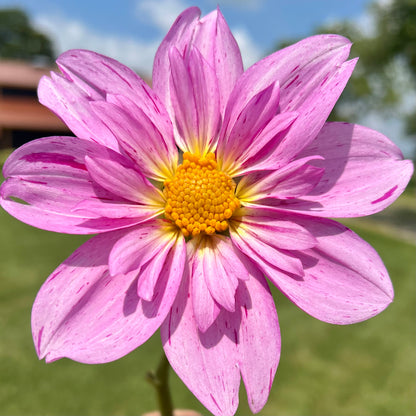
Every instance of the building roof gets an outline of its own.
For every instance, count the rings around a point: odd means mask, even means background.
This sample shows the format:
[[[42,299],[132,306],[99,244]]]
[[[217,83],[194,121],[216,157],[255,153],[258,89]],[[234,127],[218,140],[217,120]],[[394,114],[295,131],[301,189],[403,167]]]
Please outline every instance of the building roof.
[[[7,97],[0,99],[0,128],[4,128],[18,130],[46,130],[68,132],[68,129],[64,123],[54,114],[50,110],[43,106],[34,99],[22,98]]]
[[[42,76],[49,75],[51,71],[56,71],[58,67],[49,67],[29,63],[22,61],[4,60],[0,60],[0,135],[2,128],[18,130],[49,130],[58,132],[61,131],[66,133],[70,131],[61,120],[48,109],[40,104],[35,95],[38,84]],[[23,94],[14,96],[11,91],[15,92],[20,89],[23,90],[33,90],[33,97]],[[150,80],[144,79],[150,86],[151,84]]]
[[[69,130],[61,120],[48,109],[39,103],[35,95],[38,83],[41,77],[50,73],[54,68],[39,66],[19,61],[4,60],[0,62],[0,129],[29,130],[57,131],[68,132]],[[29,90],[33,90],[34,96],[13,96],[13,94],[2,94],[2,88],[5,92],[6,88]]]
[[[23,88],[36,88],[40,79],[43,75],[48,75],[54,68],[36,65],[21,61],[5,60],[0,60],[0,86]]]

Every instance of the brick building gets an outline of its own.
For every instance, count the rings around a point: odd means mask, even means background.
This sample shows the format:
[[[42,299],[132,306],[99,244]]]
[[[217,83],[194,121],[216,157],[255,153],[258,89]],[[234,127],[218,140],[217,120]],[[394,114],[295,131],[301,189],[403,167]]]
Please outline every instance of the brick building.
[[[37,86],[40,79],[43,75],[49,74],[51,68],[48,68],[32,65],[26,62],[3,60],[0,63],[0,148],[17,147],[32,139],[40,137],[56,135],[72,135],[63,122],[49,110],[38,102],[37,97]]]

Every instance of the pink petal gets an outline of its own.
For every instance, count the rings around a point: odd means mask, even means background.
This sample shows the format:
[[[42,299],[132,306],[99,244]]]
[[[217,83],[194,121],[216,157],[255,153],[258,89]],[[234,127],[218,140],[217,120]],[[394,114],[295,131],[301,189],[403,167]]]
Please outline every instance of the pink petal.
[[[159,98],[149,86],[131,69],[115,60],[91,51],[83,50],[69,50],[58,57],[57,64],[66,77],[72,81],[80,90],[84,91],[92,97],[94,101],[107,100],[108,95],[120,95],[135,103],[149,118],[152,123],[156,126],[161,133],[163,137],[167,137],[171,130],[171,124],[165,108]]]
[[[127,354],[147,340],[158,328],[170,309],[181,281],[186,253],[184,240],[179,240],[170,252],[156,290],[157,292],[152,302],[145,302],[138,297],[136,291],[136,280],[133,274],[110,276],[107,263],[110,250],[122,233],[114,232],[94,237],[73,253],[48,279],[39,291],[32,310],[32,332],[36,348],[40,358],[44,358],[49,362],[64,357],[86,363],[102,363],[115,360]]]
[[[27,224],[44,230],[70,234],[90,234],[101,233],[113,230],[129,227],[142,222],[148,219],[141,216],[131,218],[119,218],[119,219],[100,217],[101,218],[88,218],[76,216],[54,212],[50,212],[32,205],[26,205],[7,199],[8,195],[1,195],[0,202],[1,206],[11,215],[23,222]],[[149,218],[154,217],[151,214]]]
[[[235,328],[237,328],[241,320],[241,311],[220,320],[220,324],[212,325],[204,334],[198,331],[193,312],[189,279],[183,281],[176,300],[173,305],[170,313],[161,327],[162,341],[166,355],[173,369],[196,397],[209,411],[218,416],[234,415],[238,405],[238,395],[240,380],[240,372],[237,364],[238,360],[237,353]]]
[[[214,300],[222,307],[231,312],[235,311],[235,294],[238,284],[238,276],[222,263],[222,257],[220,253],[221,247],[230,243],[226,237],[216,237],[212,236],[199,246],[195,256],[199,256],[203,264],[203,275],[210,293]]]
[[[141,267],[147,263],[159,253],[161,247],[172,247],[175,242],[178,238],[178,229],[169,222],[161,219],[155,219],[128,230],[124,234],[114,245],[109,256],[109,268],[112,275],[125,274],[134,271],[139,271]]]
[[[235,165],[241,165],[233,170],[233,175],[239,176],[243,174],[246,175],[251,172],[262,170],[275,170],[278,165],[270,156],[275,152],[283,138],[286,136],[291,126],[298,116],[298,113],[294,112],[288,112],[275,115],[260,133],[246,149],[242,149],[242,153]]]
[[[240,112],[254,96],[277,80],[280,84],[281,93],[280,100],[280,112],[294,111],[300,114],[292,125],[286,138],[278,148],[273,157],[279,167],[294,157],[299,151],[315,138],[328,116],[344,87],[355,65],[355,61],[344,63],[348,56],[351,43],[345,38],[334,35],[320,35],[308,38],[293,45],[276,52],[253,65],[238,80],[229,100],[231,120],[235,119]]]
[[[139,222],[145,221],[162,214],[164,210],[163,207],[157,208],[149,206],[140,205],[132,203],[125,203],[114,201],[107,201],[103,199],[87,199],[89,200],[84,200],[77,204],[72,210],[73,213],[82,215],[91,216],[98,218],[102,217],[118,219],[123,218],[128,218],[143,219]]]
[[[161,43],[156,53],[154,61],[152,79],[153,85],[153,89],[163,102],[167,105],[169,101],[169,87],[170,67],[169,52],[172,47],[177,48],[182,55],[191,41],[196,26],[200,15],[200,10],[196,7],[190,7],[180,14]]]
[[[349,324],[359,322],[370,318],[376,315],[386,308],[393,298],[393,288],[387,272],[381,260],[376,252],[371,246],[350,230],[342,225],[330,220],[307,217],[299,218],[299,223],[314,234],[318,242],[314,248],[297,253],[303,264],[305,274],[302,279],[295,278],[279,273],[266,266],[262,267],[269,278],[282,292],[298,306],[312,316],[326,322],[338,324]]]
[[[270,55],[253,65],[241,76],[232,94],[233,98],[241,97],[237,100],[242,103],[247,102],[256,94],[274,82],[279,81],[281,88],[281,111],[292,111],[302,103],[305,97],[299,92],[313,92],[318,85],[324,80],[326,75],[347,59],[351,45],[349,39],[336,35],[317,35],[305,39]]]
[[[196,27],[193,39],[193,45],[200,51],[202,55],[209,64],[214,69],[218,79],[218,84],[221,114],[223,113],[230,94],[237,80],[243,72],[243,65],[239,47],[228,26],[223,16],[219,10],[215,10],[202,18]]]
[[[274,161],[277,163],[291,160],[296,155],[305,147],[314,140],[325,123],[338,99],[345,87],[356,65],[357,59],[346,62],[338,67],[323,80],[320,85],[315,88],[300,105],[293,108],[291,104],[288,109],[298,111],[299,116],[291,127],[288,133],[274,153],[270,157],[270,164]]]
[[[78,88],[74,82],[58,74],[51,73],[51,78],[45,76],[40,80],[38,90],[39,101],[60,117],[76,136],[88,140],[94,141],[114,150],[118,151],[119,147],[118,143],[112,132],[104,125],[101,120],[97,119],[96,115],[90,106],[92,98],[88,93]],[[98,99],[104,99],[99,96]]]
[[[184,282],[169,316],[161,327],[162,340],[167,357],[175,371],[188,387],[210,412],[216,415],[234,415],[238,405],[239,376],[241,372],[246,387],[251,409],[256,412],[260,410],[266,402],[277,367],[280,353],[280,334],[275,306],[266,282],[259,272],[254,269],[251,264],[246,263],[250,276],[248,280],[241,282],[236,293],[236,309],[233,313],[223,310],[210,328],[204,333],[198,331],[193,312],[189,283]]]
[[[244,280],[249,280],[249,275],[246,267],[246,263],[244,255],[241,255],[240,251],[235,248],[231,243],[230,239],[219,235],[215,236],[212,236],[210,244],[215,253],[218,262],[220,262],[225,269],[227,274],[237,279]]]
[[[375,131],[361,126],[344,123],[327,123],[322,130],[315,141],[303,152],[302,156],[319,155],[324,159],[313,161],[314,165],[325,169],[325,173],[316,187],[307,195],[302,197],[302,200],[288,201],[284,208],[307,213],[315,216],[336,217],[352,217],[372,214],[380,211],[395,201],[398,196],[402,193],[410,179],[413,171],[412,163],[403,159],[401,152],[391,141],[381,134]]]
[[[217,153],[220,160],[222,160],[223,169],[229,172],[234,163],[238,163],[242,153],[254,143],[256,138],[276,114],[278,111],[279,95],[279,83],[273,83],[253,97],[235,118],[232,115],[232,107],[227,107],[217,149]]]
[[[137,284],[137,293],[140,298],[147,301],[152,301],[156,294],[157,284],[161,275],[163,276],[166,259],[173,245],[177,241],[175,240],[171,244],[161,247],[154,257],[148,262],[141,267],[140,272],[139,278]]]
[[[281,342],[279,325],[273,297],[270,292],[268,285],[262,273],[253,268],[248,266],[251,276],[246,282],[237,289],[236,304],[242,306],[241,322],[239,330],[239,342],[237,346],[238,350],[240,371],[246,388],[249,406],[253,413],[259,412],[267,402],[268,397],[280,358]]]
[[[246,207],[239,210],[239,217],[233,218],[233,222],[236,226],[248,231],[255,238],[277,249],[292,250],[303,250],[314,247],[317,243],[316,237],[305,228],[297,223],[299,217],[295,215],[286,215],[281,212],[277,212],[272,209],[261,207],[254,207],[252,208]]]
[[[217,75],[218,82],[219,100],[220,110],[222,114],[231,92],[238,78],[243,72],[243,65],[238,45],[220,11],[216,10],[199,20],[200,10],[196,7],[192,7],[185,10],[177,19],[159,47],[155,57],[153,72],[153,88],[171,111],[169,95],[169,75],[171,71],[169,57],[169,52],[172,47],[176,47],[182,56],[194,48],[198,49],[204,59]]]
[[[72,137],[54,136],[34,140],[27,143],[15,150],[7,159],[3,167],[3,174],[5,178],[13,176],[33,176],[42,174],[52,176],[57,174],[69,176],[75,179],[82,179],[86,177],[87,173],[84,161],[86,155],[107,155],[108,149],[102,146],[89,141]]]
[[[163,181],[168,177],[173,175],[177,160],[177,149],[173,137],[172,125],[169,132],[167,131],[163,134],[152,122],[146,114],[132,101],[125,97],[117,95],[110,95],[106,97],[109,102],[100,101],[91,103],[91,105],[99,119],[103,121],[113,133],[121,147],[139,167],[146,176],[156,180]]]
[[[304,274],[301,261],[292,254],[281,249],[273,246],[268,242],[265,242],[258,238],[253,229],[245,225],[242,221],[238,226],[234,223],[230,229],[230,233],[233,244],[243,253],[248,257],[252,259],[265,271],[269,266],[273,269],[278,269],[300,277]]]
[[[1,204],[4,209],[20,220],[31,225],[44,229],[59,232],[82,234],[95,233],[113,229],[122,228],[143,221],[142,213],[136,217],[112,219],[99,217],[96,213],[77,212],[76,208],[82,201],[102,199],[110,203],[123,203],[128,202],[92,182],[84,162],[85,155],[105,156],[109,154],[111,150],[90,141],[69,137],[52,137],[40,139],[30,142],[16,150],[5,163],[3,171],[7,179],[1,186]]]
[[[203,333],[214,322],[220,310],[220,306],[230,311],[234,311],[235,307],[235,295],[238,283],[238,280],[247,280],[249,276],[244,261],[240,252],[233,246],[228,238],[219,235],[215,235],[208,238],[194,239],[189,242],[190,251],[188,251],[190,259],[191,281],[193,303],[195,318],[199,328]]]
[[[200,331],[205,332],[214,322],[221,310],[220,306],[216,302],[213,298],[208,288],[205,277],[203,265],[203,262],[200,256],[195,255],[190,258],[191,281],[192,301],[193,311],[197,327]]]
[[[85,161],[88,172],[95,182],[113,194],[117,195],[123,199],[135,202],[139,204],[151,206],[164,206],[164,200],[160,193],[140,172],[135,169],[133,164],[127,159],[115,153],[107,156],[97,157],[86,156]]]
[[[238,184],[236,193],[239,199],[245,202],[256,202],[264,198],[285,199],[290,199],[303,196],[313,190],[320,180],[324,172],[323,168],[318,167],[308,164],[319,156],[312,156],[296,160],[279,169],[272,172],[264,171],[255,172],[243,177]]]
[[[176,48],[172,48],[169,54],[171,70],[170,87],[170,99],[178,132],[177,137],[178,146],[184,151],[188,151],[192,153],[203,154],[211,150],[215,144],[220,121],[218,88],[216,75],[212,69],[197,50],[193,49],[184,57]]]

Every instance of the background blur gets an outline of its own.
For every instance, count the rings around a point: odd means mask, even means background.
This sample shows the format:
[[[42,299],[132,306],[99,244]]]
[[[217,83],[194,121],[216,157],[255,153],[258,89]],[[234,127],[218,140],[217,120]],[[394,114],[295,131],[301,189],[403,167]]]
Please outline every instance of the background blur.
[[[33,138],[57,134],[70,134],[60,120],[37,102],[36,89],[39,78],[53,69],[55,58],[66,49],[87,48],[113,57],[131,67],[150,83],[153,57],[158,45],[178,14],[189,5],[199,5],[204,15],[219,5],[241,48],[244,62],[248,66],[278,48],[315,33],[340,33],[354,41],[351,56],[360,56],[359,64],[330,118],[357,122],[381,131],[398,144],[409,159],[416,156],[416,0],[355,0],[343,1],[321,0],[236,0],[191,2],[184,0],[67,1],[63,0],[0,0],[0,166],[14,148]],[[416,208],[414,179],[404,195],[384,212],[371,217],[344,221],[377,249],[390,273],[396,292],[395,301],[385,312],[369,321],[346,327],[324,324],[306,315],[278,293],[274,291],[282,332],[282,358],[269,400],[261,415],[411,416],[415,414],[416,360],[415,308],[416,302]],[[30,328],[30,309],[39,287],[50,273],[87,238],[54,234],[26,226],[0,211],[0,415],[137,415],[156,408],[152,387],[145,382],[145,373],[157,365],[161,348],[158,334],[136,351],[114,363],[90,366],[64,360],[47,365],[38,361],[32,344]],[[176,376],[172,374],[172,386],[175,405],[206,412]],[[250,414],[242,388],[239,415]]]

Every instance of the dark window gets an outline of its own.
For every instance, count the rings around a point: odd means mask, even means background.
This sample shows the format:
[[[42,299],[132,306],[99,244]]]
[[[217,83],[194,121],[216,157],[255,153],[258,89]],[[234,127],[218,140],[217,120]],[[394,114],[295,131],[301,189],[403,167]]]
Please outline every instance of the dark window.
[[[37,90],[32,88],[27,88],[7,87],[2,87],[0,91],[0,94],[4,97],[32,97],[37,98]]]
[[[71,135],[70,132],[66,133],[60,132],[47,131],[25,130],[11,130],[11,135],[12,147],[15,148],[19,147],[24,144],[34,139],[51,136],[67,136]]]

